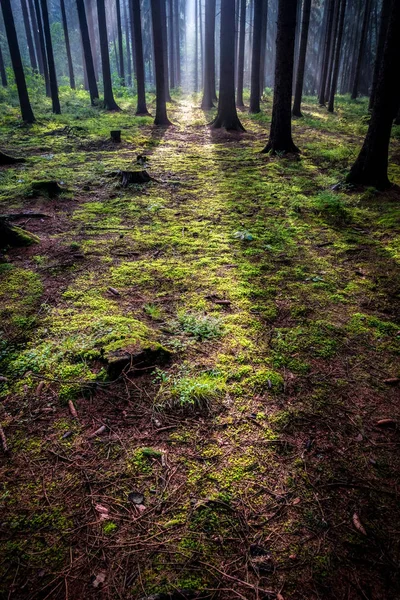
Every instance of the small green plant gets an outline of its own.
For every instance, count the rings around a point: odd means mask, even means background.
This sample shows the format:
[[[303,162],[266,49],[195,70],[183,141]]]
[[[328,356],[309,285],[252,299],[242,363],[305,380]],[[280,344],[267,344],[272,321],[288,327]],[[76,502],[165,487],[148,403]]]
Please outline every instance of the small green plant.
[[[169,406],[171,408],[177,408],[185,410],[211,410],[211,401],[221,395],[225,388],[225,379],[220,375],[216,375],[212,373],[202,373],[196,376],[183,376],[174,378],[166,383],[161,385],[159,395],[162,400],[162,404]]]
[[[200,315],[184,313],[178,317],[180,328],[187,334],[194,337],[197,341],[202,341],[211,339],[221,337],[223,333],[223,327],[220,319],[206,315]]]
[[[345,222],[349,220],[350,216],[344,200],[344,196],[329,190],[325,190],[320,192],[314,197],[313,202],[315,211],[337,222]]]
[[[116,531],[117,530],[117,526],[114,522],[110,521],[105,521],[107,522],[104,522],[102,527],[104,535],[110,535]]]
[[[161,319],[161,312],[160,308],[156,305],[152,304],[145,304],[143,308],[144,312],[152,319],[157,321]]]

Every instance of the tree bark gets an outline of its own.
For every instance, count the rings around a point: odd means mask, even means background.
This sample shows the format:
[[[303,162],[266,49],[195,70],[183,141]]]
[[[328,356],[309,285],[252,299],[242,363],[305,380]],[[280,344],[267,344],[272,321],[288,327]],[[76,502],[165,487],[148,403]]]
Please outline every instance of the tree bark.
[[[115,101],[113,93],[111,75],[109,53],[107,28],[105,6],[104,0],[97,0],[98,25],[99,33],[100,47],[103,79],[104,95],[104,106],[107,110],[116,111],[121,110]]]
[[[64,35],[65,40],[67,57],[70,85],[71,89],[75,89],[75,80],[72,59],[70,45],[68,26],[65,8],[65,0],[60,0],[60,5]]]
[[[371,4],[371,0],[365,0],[365,4],[361,36],[358,52],[354,78],[351,97],[353,100],[357,98],[358,94],[360,76],[363,56],[367,37],[367,33],[370,15]]]
[[[301,105],[303,89],[306,58],[311,10],[311,0],[304,0],[302,20],[300,45],[295,89],[295,94],[292,112],[293,116],[302,117]]]
[[[49,73],[49,78],[53,113],[57,114],[61,114],[61,111],[58,93],[58,89],[55,65],[53,49],[51,35],[48,11],[47,0],[41,0],[41,4],[44,34],[46,45],[46,50]]]
[[[253,20],[254,24],[253,31],[252,61],[251,78],[250,106],[249,111],[251,113],[260,113],[260,74],[261,52],[262,22],[263,4],[263,0],[255,0],[254,5],[254,16]]]
[[[33,42],[31,27],[29,19],[28,11],[27,7],[26,0],[21,0],[21,5],[24,24],[26,35],[29,54],[31,66],[33,71],[37,72],[38,68],[35,54],[35,50]]]
[[[215,22],[216,0],[206,0],[205,9],[205,44],[204,77],[204,87],[201,108],[207,110],[211,109],[214,105],[213,101],[212,74],[213,65],[215,64],[214,47],[211,40],[215,37]]]
[[[219,94],[218,113],[212,124],[212,128],[225,128],[226,130],[245,131],[238,117],[235,102],[235,11],[232,11],[231,0],[221,0],[220,54],[220,83]]]
[[[237,99],[236,101],[237,107],[242,108],[244,107],[243,93],[244,81],[244,70],[245,48],[245,41],[246,19],[246,0],[240,0],[240,26],[239,35],[238,56],[237,79]],[[206,49],[207,51],[207,44]]]
[[[135,52],[136,66],[137,92],[137,106],[136,115],[149,115],[146,104],[145,83],[145,73],[143,53],[142,27],[141,22],[141,13],[140,0],[131,0],[133,20],[132,26],[134,31]]]
[[[265,74],[266,52],[267,37],[268,17],[268,0],[264,0],[263,3],[262,26],[261,35],[261,41],[260,64],[260,97],[262,97],[264,93],[265,83]]]
[[[181,60],[180,37],[180,21],[181,23],[180,14],[180,7],[179,0],[174,0],[174,15],[175,23],[174,27],[175,31],[175,47],[176,69],[176,82],[178,88],[181,84]]]
[[[4,61],[2,51],[0,46],[0,74],[2,85],[3,87],[7,87],[8,83],[7,78]]]
[[[319,98],[319,105],[325,105],[325,91],[328,72],[328,66],[331,46],[332,34],[334,11],[335,0],[327,0],[329,2],[327,22],[325,38],[324,56],[323,59],[321,76]]]
[[[29,12],[31,20],[32,26],[33,36],[35,44],[36,55],[37,59],[39,73],[44,76],[43,58],[42,53],[39,37],[38,26],[36,15],[33,3],[33,0],[28,0]]]
[[[374,186],[379,189],[388,189],[391,185],[388,176],[388,159],[389,147],[392,125],[398,106],[400,95],[400,79],[398,75],[398,66],[400,62],[400,2],[393,1],[381,67],[376,90],[375,99],[368,130],[363,146],[347,178],[348,183]]]
[[[335,45],[337,37],[339,18],[340,0],[335,0],[335,4],[333,24],[332,31],[331,46],[329,56],[327,71],[327,76],[324,95],[325,102],[329,100],[334,59],[335,49]]]
[[[198,36],[198,0],[194,0],[195,4],[195,47],[194,70],[194,87],[196,93],[199,89],[199,59]]]
[[[296,28],[296,18],[297,0],[279,0],[277,29],[275,79],[272,118],[269,141],[263,152],[282,153],[299,152],[292,139],[291,124],[291,110],[295,36]]]
[[[165,87],[166,102],[173,102],[170,95],[169,78],[169,59],[168,46],[166,8],[166,0],[160,0],[161,16],[161,28],[164,58]]]
[[[169,71],[170,79],[170,85],[171,89],[175,89],[176,85],[175,74],[176,76],[175,56],[174,23],[173,4],[173,0],[168,0],[168,9],[169,7],[168,16],[168,21],[169,25],[168,30],[169,35],[168,39],[169,43],[169,49],[170,67]]]
[[[49,75],[47,55],[45,41],[43,26],[42,16],[41,11],[39,0],[34,0],[35,9],[38,27],[38,33],[41,51],[43,61],[44,77],[45,81],[46,93],[47,97],[51,97],[50,80]]]
[[[132,62],[130,42],[129,27],[128,13],[125,0],[121,0],[123,1],[124,27],[125,37],[126,44],[127,62],[127,78],[126,82],[128,86],[132,86]]]
[[[328,111],[333,113],[334,109],[334,100],[337,87],[340,64],[340,58],[344,26],[344,21],[345,17],[346,7],[347,0],[340,0],[339,16],[338,29],[335,49],[334,58],[334,62],[331,85],[329,100]]]
[[[125,71],[124,66],[123,43],[122,33],[121,16],[121,9],[120,0],[116,0],[116,14],[118,43],[119,59],[119,73],[121,81],[121,85],[125,87]]]
[[[1,4],[4,22],[9,48],[11,60],[18,92],[22,118],[25,123],[33,123],[35,120],[30,102],[20,53],[12,10],[10,0],[1,0]]]
[[[380,25],[374,69],[373,80],[369,103],[369,110],[372,110],[375,99],[376,88],[379,76],[385,44],[391,8],[392,0],[383,0],[382,4]]]
[[[153,30],[154,58],[156,81],[156,113],[154,125],[166,127],[172,124],[167,117],[166,101],[166,92],[165,61],[167,57],[164,53],[163,31],[162,18],[162,9],[161,2],[165,2],[165,0],[151,0],[151,7]]]
[[[89,34],[88,24],[86,16],[86,12],[84,2],[83,0],[76,0],[81,36],[85,62],[87,80],[91,102],[92,106],[95,104],[99,97],[98,89],[95,72],[92,52]]]

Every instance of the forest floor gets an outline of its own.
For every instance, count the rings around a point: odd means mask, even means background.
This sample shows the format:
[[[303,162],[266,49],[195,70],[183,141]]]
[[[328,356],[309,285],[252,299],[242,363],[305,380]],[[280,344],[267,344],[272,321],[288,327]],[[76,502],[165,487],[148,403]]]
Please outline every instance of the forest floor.
[[[267,96],[261,116],[240,113],[247,132],[241,135],[211,131],[206,125],[212,117],[197,108],[195,98],[178,96],[169,108],[174,126],[166,130],[153,128],[151,119],[134,117],[134,102],[119,97],[124,112],[111,114],[88,107],[86,94],[62,91],[63,116],[50,116],[48,100],[34,99],[39,121],[31,127],[19,127],[16,108],[0,105],[2,150],[26,157],[27,163],[0,169],[1,213],[41,212],[48,216],[14,221],[40,237],[40,244],[2,252],[0,268],[0,419],[10,451],[0,457],[0,597],[15,599],[137,599],[164,592],[155,598],[398,600],[400,596],[400,404],[399,400],[400,306],[400,193],[396,188],[383,194],[372,189],[331,191],[353,162],[366,130],[367,103],[340,98],[336,115],[331,115],[306,98],[303,119],[294,121],[294,138],[303,153],[298,157],[270,157],[260,153],[267,140],[272,97]],[[146,169],[156,181],[123,188],[110,171],[138,169],[136,155],[147,155]],[[32,182],[55,179],[68,189],[55,199],[32,194]],[[400,185],[400,128],[394,128],[390,165],[390,177]],[[120,374],[112,360],[128,351],[133,361]],[[109,141],[110,129],[122,129],[121,145]],[[78,416],[70,415],[71,400]],[[115,380],[107,376],[110,363]]]

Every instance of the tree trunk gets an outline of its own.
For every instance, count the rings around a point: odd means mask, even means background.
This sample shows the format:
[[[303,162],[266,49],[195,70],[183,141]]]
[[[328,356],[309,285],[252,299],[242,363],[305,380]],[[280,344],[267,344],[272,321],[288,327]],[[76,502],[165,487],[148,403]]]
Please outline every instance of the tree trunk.
[[[398,75],[398,66],[400,62],[400,2],[394,0],[392,7],[379,77],[376,89],[375,99],[368,130],[363,146],[347,178],[348,183],[374,186],[379,189],[385,189],[391,186],[388,176],[388,159],[389,147],[392,125],[398,106],[400,95],[400,79]]]
[[[325,91],[328,72],[328,67],[331,45],[333,22],[334,14],[334,10],[335,0],[326,0],[329,1],[329,4],[325,39],[324,55],[323,59],[321,77],[320,85],[319,102],[320,105],[325,105]]]
[[[96,41],[95,26],[95,14],[94,2],[97,0],[84,0],[87,20],[90,42],[92,51],[92,55],[94,68],[96,81],[99,81],[99,68],[98,49]]]
[[[240,0],[240,31],[239,35],[238,56],[237,81],[237,98],[236,103],[238,107],[243,108],[244,106],[243,96],[244,78],[244,70],[245,48],[245,41],[246,19],[246,0]],[[206,47],[207,50],[207,44]]]
[[[49,76],[48,63],[46,49],[41,10],[39,0],[34,0],[35,9],[38,27],[38,34],[40,45],[43,63],[44,75],[45,82],[46,92],[47,97],[51,97],[50,80]]]
[[[121,11],[120,0],[116,0],[116,14],[118,43],[119,59],[119,73],[121,81],[121,85],[125,87],[125,71],[124,66],[123,43],[122,31],[121,18]]]
[[[171,102],[172,100],[170,95],[169,78],[169,61],[167,29],[166,6],[166,0],[160,0],[161,16],[162,38],[164,58],[165,87],[166,102]]]
[[[340,58],[344,26],[344,22],[346,9],[346,0],[340,0],[339,19],[337,36],[334,57],[334,62],[331,85],[329,100],[328,111],[333,113],[334,109],[334,100],[337,87],[340,64]]]
[[[70,85],[71,89],[75,89],[75,82],[73,66],[71,54],[68,26],[66,15],[65,6],[65,0],[60,0],[60,4],[62,20],[66,48],[68,67],[69,73]]]
[[[205,49],[204,72],[204,86],[203,97],[201,107],[206,110],[211,109],[214,105],[213,101],[212,76],[212,68],[216,58],[213,55],[213,47],[212,40],[215,35],[215,22],[216,0],[206,0],[205,9]]]
[[[156,81],[156,114],[154,124],[158,126],[162,126],[166,127],[172,124],[167,117],[166,101],[166,91],[165,62],[167,56],[164,52],[162,14],[162,8],[161,3],[166,0],[151,0],[151,6],[153,30],[154,57]]]
[[[113,93],[111,75],[109,53],[108,38],[106,18],[105,5],[104,0],[97,0],[98,25],[99,33],[100,47],[103,79],[104,95],[104,106],[107,110],[118,111],[121,110],[115,101]]]
[[[305,66],[307,50],[311,8],[311,0],[304,0],[302,20],[301,33],[297,71],[297,75],[295,89],[295,94],[292,112],[293,116],[302,117],[301,109],[301,105],[304,81]]]
[[[232,11],[231,0],[221,0],[220,52],[220,83],[219,94],[218,113],[212,124],[212,128],[225,128],[226,130],[245,131],[238,117],[235,102],[235,11]]]
[[[333,66],[335,50],[335,45],[337,37],[339,18],[340,0],[335,0],[334,18],[333,23],[332,32],[331,45],[328,63],[327,74],[324,96],[325,101],[329,100],[331,85],[332,74],[333,70]]]
[[[371,0],[365,0],[365,4],[361,36],[358,52],[353,84],[351,97],[353,100],[357,98],[358,94],[359,84],[361,69],[362,61],[367,37],[367,33],[370,15],[371,4]]]
[[[0,218],[0,238],[2,243],[2,247],[6,246],[15,247],[25,247],[40,242],[39,238],[33,234],[26,231],[19,227],[8,224],[7,220],[1,217]]]
[[[82,43],[84,54],[87,80],[91,102],[92,106],[98,100],[99,96],[95,73],[93,58],[89,34],[88,24],[86,16],[86,12],[83,0],[76,0],[79,21]]]
[[[372,110],[375,99],[376,88],[379,76],[385,44],[392,2],[392,0],[383,0],[382,4],[380,25],[374,69],[372,86],[369,103],[369,110]]]
[[[126,44],[127,64],[127,80],[126,82],[129,87],[132,85],[132,61],[130,43],[129,25],[128,14],[125,0],[121,0],[123,1],[124,27],[125,37]]]
[[[145,85],[145,73],[143,53],[142,27],[141,22],[141,13],[140,0],[131,0],[133,20],[132,26],[134,31],[135,52],[136,66],[137,92],[137,106],[136,115],[149,115],[146,104]]]
[[[178,88],[181,84],[181,66],[180,43],[180,9],[179,0],[174,0],[174,16],[175,22],[174,26],[175,34],[175,48],[176,70],[176,82]]]
[[[39,73],[44,77],[43,57],[39,38],[38,25],[36,15],[33,3],[33,0],[28,0],[29,11],[32,25],[33,36],[35,44],[36,54],[38,66]]]
[[[31,66],[33,71],[36,72],[38,70],[33,41],[31,28],[26,1],[27,0],[21,0],[21,5],[24,24],[26,35],[29,54]]]
[[[169,37],[168,39],[169,43],[169,47],[170,67],[169,71],[170,77],[170,85],[171,89],[175,89],[176,85],[175,75],[176,75],[175,55],[174,24],[173,4],[173,0],[168,0],[168,8],[169,6],[168,16],[169,28],[168,26]]]
[[[3,87],[7,87],[8,83],[7,81],[7,77],[4,62],[3,55],[0,46],[0,74],[2,85]]]
[[[198,38],[198,0],[194,0],[195,4],[195,48],[194,71],[194,84],[195,92],[198,92],[199,88],[199,61]]]
[[[250,104],[249,113],[260,113],[260,73],[261,51],[262,22],[263,4],[263,0],[255,0],[254,4],[253,33],[252,58],[251,81]]]
[[[50,28],[47,0],[41,0],[41,4],[44,34],[46,45],[46,50],[49,73],[49,78],[53,113],[57,114],[61,114],[60,102],[59,101],[57,80],[56,73],[53,50]]]
[[[269,141],[263,152],[282,153],[299,152],[292,139],[291,124],[291,113],[292,87],[294,60],[294,50],[296,26],[296,18],[297,0],[279,0],[277,28],[274,94],[272,118]]]
[[[12,10],[10,0],[1,0],[1,4],[4,22],[9,48],[11,60],[18,92],[22,118],[27,123],[33,123],[35,120],[30,102],[20,53]]]
[[[263,0],[262,28],[261,31],[261,40],[260,63],[260,97],[262,97],[264,93],[265,85],[265,76],[266,50],[267,38],[268,16],[268,0]]]

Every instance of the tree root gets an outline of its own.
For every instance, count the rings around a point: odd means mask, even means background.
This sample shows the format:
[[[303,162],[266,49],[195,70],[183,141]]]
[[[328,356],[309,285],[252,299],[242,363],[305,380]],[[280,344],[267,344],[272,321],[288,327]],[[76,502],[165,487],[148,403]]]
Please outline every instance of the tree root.
[[[35,235],[20,228],[15,226],[9,225],[4,217],[0,217],[0,238],[2,243],[2,247],[6,246],[17,247],[24,247],[29,246],[35,243],[39,243],[40,239]]]

